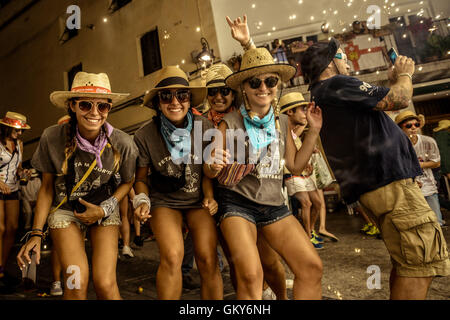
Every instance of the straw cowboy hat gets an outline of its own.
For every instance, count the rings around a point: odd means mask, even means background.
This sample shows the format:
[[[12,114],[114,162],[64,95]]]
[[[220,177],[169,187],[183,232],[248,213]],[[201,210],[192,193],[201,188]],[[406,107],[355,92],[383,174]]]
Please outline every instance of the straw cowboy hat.
[[[254,49],[250,49],[245,52],[242,59],[241,66],[239,71],[228,76],[225,81],[230,88],[237,90],[244,80],[248,79],[259,74],[266,73],[278,73],[284,83],[285,82],[292,78],[296,72],[296,68],[290,65],[275,63],[273,57],[267,49],[263,48],[256,48]]]
[[[432,130],[435,132],[436,132],[446,129],[450,127],[450,120],[443,120],[439,121],[439,122],[437,127]]]
[[[25,122],[27,122],[27,118],[23,115],[19,113],[13,112],[8,111],[4,117],[0,120],[0,124],[1,124],[18,129],[28,129],[32,128]]]
[[[418,128],[422,128],[425,124],[425,120],[424,116],[420,114],[418,115],[417,115],[411,111],[407,110],[400,113],[400,114],[396,116],[395,120],[396,124],[400,125],[403,122],[407,120],[415,119],[420,122],[420,127]]]
[[[61,117],[60,117],[57,122],[58,125],[61,125],[69,122],[71,118],[69,115],[65,115]]]
[[[65,108],[67,100],[74,98],[80,98],[84,97],[95,98],[106,98],[111,100],[113,105],[125,99],[130,94],[126,93],[112,93],[109,78],[105,73],[93,74],[95,73],[78,72],[75,76],[72,85],[71,91],[56,91],[50,94],[50,100],[56,107]]]
[[[298,107],[298,106],[307,105],[310,103],[304,99],[303,95],[299,92],[292,92],[282,96],[279,102],[281,111],[281,113],[285,113],[289,110]]]
[[[166,89],[189,89],[191,93],[192,99],[192,107],[196,106],[202,103],[206,95],[206,88],[198,86],[190,86],[188,79],[184,71],[178,67],[174,66],[166,66],[160,70],[155,82],[156,83],[153,89],[152,89],[146,94],[144,98],[143,105],[157,110],[158,106],[152,106],[152,99],[156,96],[158,91]]]
[[[214,65],[209,68],[207,72],[205,77],[206,85],[207,88],[220,87],[222,87],[226,85],[225,83],[225,79],[230,75],[233,73],[230,68],[225,65],[225,64],[220,63]]]

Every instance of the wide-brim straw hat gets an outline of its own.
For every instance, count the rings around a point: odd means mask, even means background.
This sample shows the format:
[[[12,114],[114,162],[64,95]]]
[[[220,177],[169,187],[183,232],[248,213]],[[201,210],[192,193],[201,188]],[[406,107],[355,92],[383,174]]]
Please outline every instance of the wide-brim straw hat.
[[[435,132],[436,132],[446,129],[450,127],[450,120],[443,120],[439,121],[439,122],[437,127],[432,130]]]
[[[418,128],[422,128],[425,124],[425,118],[422,114],[416,115],[414,112],[407,110],[400,113],[400,114],[396,116],[395,121],[397,125],[401,124],[403,122],[408,120],[415,119],[420,122],[420,127]]]
[[[257,75],[265,73],[274,73],[278,74],[283,82],[290,80],[296,74],[296,68],[288,64],[275,63],[273,57],[267,49],[263,48],[257,48],[253,49],[249,49],[244,53],[239,71],[228,76],[225,81],[230,88],[237,90],[243,81]]]
[[[208,88],[221,87],[226,86],[225,81],[226,78],[233,73],[231,69],[227,66],[224,64],[220,63],[214,65],[209,68],[205,76],[206,88]]]
[[[94,74],[95,73],[78,72],[75,76],[72,85],[71,91],[55,91],[50,94],[50,101],[56,106],[62,108],[67,108],[66,102],[72,98],[81,98],[85,97],[94,98],[103,98],[110,99],[113,105],[117,104],[117,103],[126,99],[129,95],[129,93],[112,93],[110,83],[108,76],[104,73]]]
[[[157,75],[154,87],[146,94],[143,101],[143,105],[154,109],[158,109],[158,106],[152,106],[152,99],[157,95],[158,91],[166,89],[189,89],[191,93],[192,101],[191,107],[194,107],[202,103],[206,95],[206,88],[198,86],[190,86],[188,79],[185,72],[176,66],[166,66],[160,70],[158,75]]]
[[[304,99],[303,95],[299,92],[293,92],[286,94],[281,97],[279,102],[281,113],[284,113],[296,107],[309,104],[309,102]]]
[[[29,129],[31,128],[27,123],[27,117],[19,113],[8,111],[4,117],[0,120],[0,124],[1,124],[18,129]]]

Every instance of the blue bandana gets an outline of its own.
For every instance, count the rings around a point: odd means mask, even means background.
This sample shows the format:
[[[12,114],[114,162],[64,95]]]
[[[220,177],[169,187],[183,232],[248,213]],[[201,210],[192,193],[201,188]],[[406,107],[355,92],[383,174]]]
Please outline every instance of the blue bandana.
[[[178,128],[168,119],[161,112],[161,133],[168,149],[171,154],[172,160],[182,159],[187,156],[191,153],[191,136],[190,134],[193,127],[193,114],[190,108],[186,115],[184,128]]]
[[[248,114],[243,104],[242,106],[241,104],[240,111],[243,116],[244,120],[244,125],[248,134],[251,143],[253,147],[257,150],[259,150],[270,144],[276,137],[276,130],[273,110],[271,107],[268,114],[261,120],[258,116],[254,116],[252,120]]]

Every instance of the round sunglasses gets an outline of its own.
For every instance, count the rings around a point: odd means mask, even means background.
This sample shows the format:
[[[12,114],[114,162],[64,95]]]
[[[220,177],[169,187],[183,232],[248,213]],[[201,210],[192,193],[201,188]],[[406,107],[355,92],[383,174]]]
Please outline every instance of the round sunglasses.
[[[111,110],[112,106],[112,103],[104,102],[95,102],[87,100],[78,100],[76,102],[80,110],[84,112],[90,112],[94,105],[98,106],[97,107],[97,110],[101,113],[107,113]]]
[[[263,80],[259,78],[255,77],[251,78],[248,80],[247,81],[252,89],[258,89],[261,85],[264,82],[267,88],[273,88],[278,84],[279,78],[274,76],[272,76]]]
[[[408,124],[404,125],[404,127],[409,129],[412,128],[413,125],[418,128],[419,126],[420,128],[420,123],[417,122],[413,124]]]
[[[189,90],[184,89],[175,91],[168,90],[164,90],[158,91],[158,95],[161,103],[170,104],[172,101],[174,96],[175,96],[179,103],[184,103],[190,100],[191,93]]]
[[[231,93],[232,89],[228,87],[218,87],[214,88],[208,88],[208,96],[213,97],[217,95],[220,91],[220,93],[223,97],[227,96]]]

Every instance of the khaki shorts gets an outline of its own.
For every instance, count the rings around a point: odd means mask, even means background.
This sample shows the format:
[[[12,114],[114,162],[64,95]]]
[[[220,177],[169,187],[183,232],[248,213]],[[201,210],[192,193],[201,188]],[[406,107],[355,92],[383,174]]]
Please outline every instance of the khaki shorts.
[[[358,201],[377,218],[383,239],[388,250],[397,275],[407,277],[425,277],[450,275],[450,262],[447,249],[447,244],[435,214],[429,206],[416,183],[411,179],[399,180],[370,192],[363,194]]]
[[[89,225],[82,223],[79,219],[75,217],[73,211],[58,209],[54,213],[50,213],[47,220],[48,226],[51,229],[63,228],[67,228],[72,222],[77,224],[81,231],[86,231]],[[104,226],[117,225],[121,226],[121,219],[118,206],[117,206],[116,210],[107,218],[103,221],[102,221],[100,225]],[[98,225],[96,222],[92,225]]]

